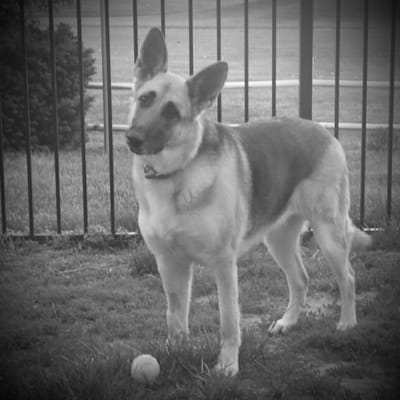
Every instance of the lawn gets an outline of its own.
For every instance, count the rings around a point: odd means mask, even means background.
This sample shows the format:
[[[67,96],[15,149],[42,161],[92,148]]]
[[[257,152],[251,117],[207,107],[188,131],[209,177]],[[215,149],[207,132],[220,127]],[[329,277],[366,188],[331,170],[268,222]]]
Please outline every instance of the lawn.
[[[99,132],[93,132],[87,147],[87,176],[89,232],[109,232],[110,226],[109,171],[108,155],[103,152],[103,135]],[[386,131],[369,132],[366,159],[366,221],[369,226],[383,226],[385,222],[387,161],[387,148],[385,140]],[[34,153],[32,159],[34,218],[35,233],[50,233],[56,231],[56,210],[54,164],[54,156],[49,152]],[[131,232],[136,230],[137,205],[131,180],[131,154],[125,144],[123,132],[114,132],[115,219],[115,227],[118,232]],[[83,229],[83,221],[81,158],[79,151],[62,151],[60,155],[61,199],[61,222],[63,233],[81,233]],[[10,233],[26,234],[28,230],[28,215],[27,180],[24,155],[20,153],[5,153],[7,225]],[[341,138],[348,160],[350,172],[352,205],[351,216],[357,220],[359,213],[361,157],[360,152],[360,134],[349,131],[341,131]],[[397,143],[394,150],[393,163],[393,206],[392,213],[394,222],[400,221],[400,147]]]
[[[286,284],[283,276],[263,247],[256,248],[239,262],[239,272],[243,341],[240,354],[240,374],[234,378],[224,378],[211,372],[218,355],[218,313],[213,272],[201,266],[195,269],[190,319],[191,339],[176,346],[166,344],[165,300],[160,279],[155,269],[154,261],[143,243],[115,241],[92,235],[76,243],[60,238],[41,244],[33,242],[3,240],[0,249],[1,266],[0,271],[0,395],[2,399],[83,399],[262,399],[395,399],[399,392],[400,346],[398,339],[400,328],[400,276],[399,272],[400,250],[396,234],[385,233],[376,238],[375,249],[351,257],[356,274],[358,326],[344,333],[334,330],[339,314],[337,286],[313,240],[301,249],[311,280],[306,310],[298,325],[286,334],[275,337],[267,335],[268,326],[285,310],[287,298]],[[129,375],[130,363],[139,353],[150,353],[160,361],[161,375],[153,385],[147,386],[135,382]]]

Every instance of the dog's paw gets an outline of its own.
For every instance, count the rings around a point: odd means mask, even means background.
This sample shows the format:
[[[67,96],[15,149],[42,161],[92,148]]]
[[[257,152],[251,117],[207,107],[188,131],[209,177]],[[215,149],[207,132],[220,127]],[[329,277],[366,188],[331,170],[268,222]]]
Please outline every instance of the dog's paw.
[[[221,349],[221,352],[219,356],[217,365],[214,367],[214,371],[219,374],[227,376],[235,376],[239,372],[238,353],[239,348],[235,346],[226,346]]]
[[[237,361],[228,363],[222,362],[220,360],[214,368],[214,372],[227,376],[231,376],[232,377],[236,375],[239,371],[239,366]]]
[[[268,333],[272,335],[274,335],[283,334],[287,332],[287,330],[293,325],[287,324],[281,319],[279,320],[271,322],[273,323],[269,326],[268,331]]]
[[[352,328],[356,326],[356,321],[339,321],[337,325],[337,330],[341,331],[345,331]]]

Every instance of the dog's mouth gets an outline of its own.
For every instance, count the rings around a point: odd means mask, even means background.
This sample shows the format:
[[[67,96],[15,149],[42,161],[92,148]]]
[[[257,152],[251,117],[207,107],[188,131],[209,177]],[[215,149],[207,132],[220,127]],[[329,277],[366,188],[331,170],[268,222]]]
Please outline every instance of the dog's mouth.
[[[131,152],[138,155],[155,155],[159,153],[163,150],[163,146],[162,145],[150,144],[134,138],[128,136],[127,140],[127,144]]]

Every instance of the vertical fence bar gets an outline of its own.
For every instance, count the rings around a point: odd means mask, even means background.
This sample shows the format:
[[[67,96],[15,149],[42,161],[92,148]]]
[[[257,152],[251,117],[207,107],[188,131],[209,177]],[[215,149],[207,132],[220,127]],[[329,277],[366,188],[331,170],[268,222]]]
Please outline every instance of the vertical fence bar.
[[[82,190],[83,212],[83,230],[85,234],[88,232],[88,211],[87,188],[86,152],[86,140],[85,117],[85,110],[84,103],[85,105],[84,90],[84,76],[83,53],[82,28],[81,0],[77,0],[76,3],[77,30],[78,46],[79,80],[79,98],[80,102],[79,106],[80,112],[81,138],[81,159],[82,181]]]
[[[339,98],[340,76],[340,46],[341,12],[341,0],[336,0],[336,30],[335,53],[335,84],[334,107],[334,134],[336,138],[339,138]]]
[[[249,119],[249,20],[248,9],[249,5],[248,0],[244,0],[244,120],[246,123]]]
[[[165,0],[161,0],[160,6],[161,20],[161,30],[165,38]]]
[[[111,77],[110,46],[109,6],[109,0],[101,0],[101,27],[102,55],[103,89],[103,99],[104,121],[105,139],[108,138],[108,144],[107,142],[109,161],[109,172],[110,194],[110,218],[111,234],[115,236],[115,207],[114,184],[114,171],[113,148],[112,125],[112,100]]]
[[[133,43],[134,57],[134,61],[136,62],[138,55],[138,24],[137,5],[137,0],[132,0],[133,21]]]
[[[194,47],[193,40],[194,40],[193,33],[193,0],[189,0],[188,3],[188,10],[189,30],[189,74],[192,75],[194,70],[194,54],[193,45]]]
[[[52,106],[53,118],[54,140],[54,153],[55,177],[56,211],[57,234],[61,234],[61,211],[60,188],[60,180],[59,157],[59,136],[58,113],[58,104],[57,81],[56,63],[55,44],[54,21],[52,0],[48,0],[49,35],[50,47],[50,59],[52,83]]]
[[[299,85],[299,114],[301,118],[312,119],[312,87],[313,65],[313,0],[302,0],[300,3],[300,62]]]
[[[5,234],[7,230],[7,220],[5,200],[5,180],[4,170],[3,147],[3,137],[4,133],[3,124],[2,99],[2,93],[0,89],[0,191],[1,211],[2,229],[2,233]],[[0,87],[1,89],[1,84]]]
[[[271,98],[272,104],[272,108],[271,112],[272,116],[276,116],[276,74],[277,56],[276,52],[277,36],[277,0],[272,0],[272,52],[271,63],[272,63],[271,67],[272,71],[272,94],[271,92],[272,100]]]
[[[365,192],[366,170],[366,135],[367,113],[367,93],[368,71],[368,44],[369,0],[364,0],[363,23],[363,66],[362,89],[362,115],[361,148],[361,172],[360,195],[360,222],[363,226],[365,217]]]
[[[392,9],[391,32],[391,39],[390,62],[390,76],[389,107],[389,111],[388,142],[388,158],[387,171],[388,169],[387,178],[387,194],[386,207],[387,221],[390,222],[392,210],[392,180],[393,158],[393,140],[394,108],[394,90],[395,68],[395,61],[396,39],[396,27],[397,7],[396,9],[397,0],[392,0]]]
[[[220,61],[221,59],[221,0],[217,0],[216,3],[216,15],[217,43],[217,60]],[[217,100],[217,121],[220,122],[222,121],[222,97],[221,93],[220,93]]]
[[[24,71],[23,77],[24,95],[24,117],[25,121],[26,153],[27,175],[28,204],[29,224],[29,236],[33,237],[34,235],[33,201],[32,178],[31,146],[31,134],[30,111],[30,105],[29,101],[30,97],[29,83],[28,64],[25,25],[25,4],[24,0],[19,0],[20,14],[20,31],[22,52]]]

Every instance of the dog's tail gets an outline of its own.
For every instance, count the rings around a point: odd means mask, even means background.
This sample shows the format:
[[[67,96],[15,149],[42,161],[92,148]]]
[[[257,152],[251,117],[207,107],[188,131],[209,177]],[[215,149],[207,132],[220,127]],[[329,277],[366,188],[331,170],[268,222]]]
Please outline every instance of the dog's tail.
[[[372,239],[371,235],[368,234],[358,228],[351,222],[350,230],[352,238],[351,249],[351,251],[357,251],[366,249],[372,245]]]

